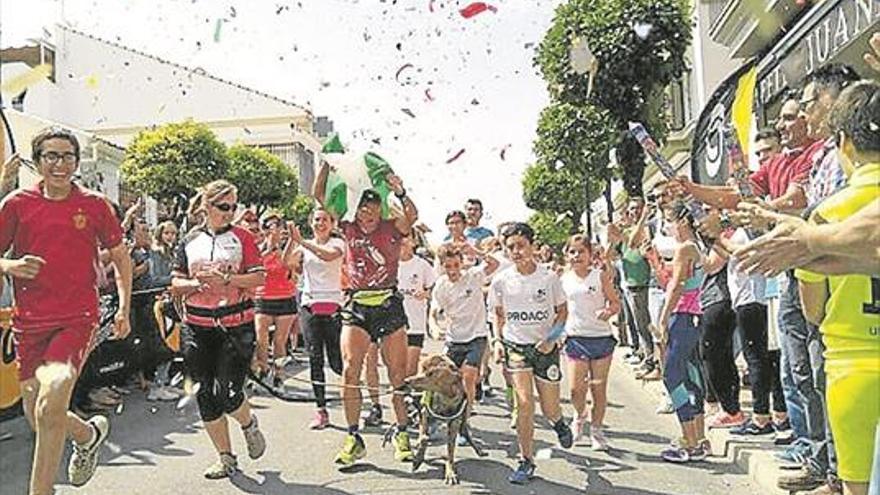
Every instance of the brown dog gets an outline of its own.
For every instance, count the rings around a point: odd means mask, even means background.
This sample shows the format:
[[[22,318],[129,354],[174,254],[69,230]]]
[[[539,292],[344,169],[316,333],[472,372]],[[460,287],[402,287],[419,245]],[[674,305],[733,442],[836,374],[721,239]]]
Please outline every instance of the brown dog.
[[[452,361],[442,353],[427,356],[420,364],[421,373],[406,379],[405,384],[412,390],[424,392],[420,407],[419,436],[417,447],[413,460],[413,472],[424,462],[428,439],[428,422],[432,420],[445,422],[447,426],[447,456],[444,475],[446,484],[458,484],[459,482],[454,466],[456,441],[459,434],[463,435],[476,454],[481,457],[487,455],[474,443],[467,426],[469,410],[462,376]]]

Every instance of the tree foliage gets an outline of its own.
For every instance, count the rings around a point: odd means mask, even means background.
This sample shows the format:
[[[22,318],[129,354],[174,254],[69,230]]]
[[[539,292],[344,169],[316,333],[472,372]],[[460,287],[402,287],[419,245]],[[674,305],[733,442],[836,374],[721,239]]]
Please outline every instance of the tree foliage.
[[[524,179],[524,192],[527,205],[532,208],[560,213],[569,212],[578,216],[586,204],[599,196],[611,171],[605,164],[610,142],[614,140],[617,134],[608,112],[589,104],[580,106],[562,102],[553,102],[542,111],[539,119],[534,149],[539,164],[529,169]],[[585,186],[588,179],[590,187],[590,198],[586,198]]]
[[[552,98],[556,101],[580,107],[587,105],[588,76],[576,73],[571,66],[570,53],[573,43],[579,38],[584,39],[599,62],[589,102],[608,111],[618,131],[625,130],[629,120],[643,122],[656,139],[663,140],[667,130],[662,110],[663,90],[686,69],[685,52],[691,40],[690,4],[685,0],[569,0],[557,8],[552,25],[537,49],[534,63],[541,70]],[[619,150],[620,135],[609,140],[607,148],[618,147],[618,160],[622,167],[627,191],[640,193],[644,159],[641,153],[631,153],[632,149]]]
[[[240,203],[255,207],[257,214],[261,215],[268,208],[279,208],[297,195],[297,177],[293,170],[274,155],[265,150],[245,145],[234,145],[228,149],[227,155],[229,164],[226,178],[238,187],[238,198]]]
[[[530,217],[528,223],[534,230],[537,241],[552,246],[556,252],[559,252],[564,245],[570,235],[578,229],[571,216],[566,214],[554,215],[553,213],[545,211],[538,211]]]
[[[121,168],[123,180],[135,190],[142,192],[165,204],[170,204],[182,196],[190,197],[199,186],[215,179],[225,177],[228,167],[226,148],[206,125],[189,121],[173,123],[140,132],[128,147]]]

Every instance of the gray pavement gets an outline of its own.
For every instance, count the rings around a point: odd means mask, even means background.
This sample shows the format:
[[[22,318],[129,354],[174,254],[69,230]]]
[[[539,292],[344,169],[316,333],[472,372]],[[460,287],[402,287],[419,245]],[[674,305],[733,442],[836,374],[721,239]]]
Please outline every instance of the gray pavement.
[[[422,493],[445,494],[530,494],[563,495],[585,493],[615,495],[698,494],[742,495],[760,493],[729,458],[711,458],[706,462],[684,466],[663,463],[658,454],[679,431],[673,415],[655,415],[656,401],[620,362],[618,355],[611,373],[609,391],[608,436],[612,449],[607,453],[592,452],[583,440],[569,450],[558,449],[553,432],[542,419],[536,432],[536,449],[550,449],[550,459],[537,460],[539,478],[523,488],[510,485],[505,479],[516,463],[516,436],[510,428],[502,393],[479,407],[471,425],[477,438],[484,443],[489,456],[478,459],[468,447],[457,450],[460,485],[449,487],[442,482],[444,446],[429,447],[427,463],[413,474],[408,464],[395,463],[391,447],[381,448],[381,430],[365,430],[368,458],[343,473],[331,462],[343,439],[342,411],[337,404],[330,411],[333,427],[319,433],[305,429],[313,410],[309,404],[287,404],[264,396],[251,398],[269,443],[265,457],[253,462],[247,458],[237,425],[231,431],[242,472],[230,480],[212,481],[202,478],[202,470],[216,459],[193,405],[180,412],[173,403],[148,403],[138,391],[130,394],[120,415],[113,414],[111,437],[102,452],[98,472],[87,486],[77,489],[67,484],[63,466],[59,476],[58,495],[161,494],[292,494],[322,495]],[[0,424],[0,434],[11,433],[13,438],[0,442],[0,495],[26,494],[33,438],[21,418]],[[299,378],[308,378],[306,363],[297,362],[292,369]],[[500,386],[501,376],[493,373],[493,385]],[[573,410],[567,402],[564,411],[570,419]],[[290,386],[307,390],[304,384],[288,382]],[[440,346],[432,341],[428,349],[437,350]],[[386,408],[386,419],[392,415]]]

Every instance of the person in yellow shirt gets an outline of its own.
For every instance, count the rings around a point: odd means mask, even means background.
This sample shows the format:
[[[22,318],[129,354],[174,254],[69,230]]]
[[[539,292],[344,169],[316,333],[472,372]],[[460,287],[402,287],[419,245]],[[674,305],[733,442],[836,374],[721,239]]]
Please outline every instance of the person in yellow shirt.
[[[826,275],[800,269],[795,272],[799,281],[804,313],[808,320],[820,326],[825,346],[828,415],[837,450],[838,473],[844,485],[844,494],[867,494],[875,445],[875,431],[880,420],[880,278],[859,274]],[[818,205],[809,220],[817,224],[832,224],[844,221],[880,197],[880,123],[877,118],[880,113],[880,84],[874,81],[862,81],[844,90],[834,108],[829,120],[839,136],[842,166],[849,177],[847,186]]]

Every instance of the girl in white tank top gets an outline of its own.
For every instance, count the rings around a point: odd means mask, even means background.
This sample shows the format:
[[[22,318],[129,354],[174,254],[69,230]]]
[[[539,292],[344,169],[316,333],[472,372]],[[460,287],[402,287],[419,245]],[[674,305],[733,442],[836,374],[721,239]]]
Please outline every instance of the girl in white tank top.
[[[585,236],[577,234],[571,237],[564,248],[569,267],[562,277],[562,285],[567,298],[568,316],[565,327],[567,338],[564,352],[568,357],[568,371],[571,378],[571,401],[578,415],[574,425],[575,439],[588,432],[593,450],[607,450],[608,446],[605,438],[603,424],[607,403],[607,383],[613,350],[616,344],[609,319],[620,310],[619,297],[613,285],[613,272],[605,261],[600,269],[592,266],[592,248]],[[588,417],[586,407],[587,391],[592,395],[592,406]],[[586,426],[587,419],[591,424]]]

